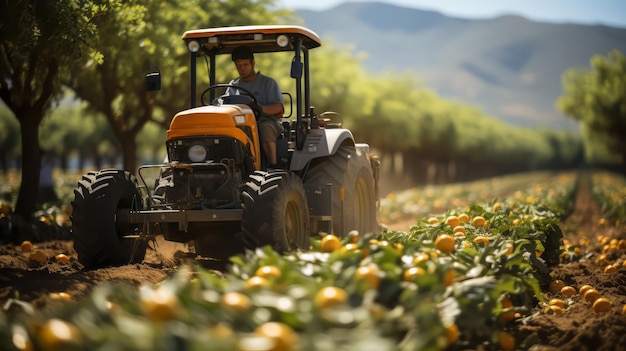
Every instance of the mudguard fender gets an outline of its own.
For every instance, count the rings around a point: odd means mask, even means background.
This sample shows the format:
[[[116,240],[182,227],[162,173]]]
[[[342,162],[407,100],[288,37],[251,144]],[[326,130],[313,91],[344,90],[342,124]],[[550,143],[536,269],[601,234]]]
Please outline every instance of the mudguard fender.
[[[323,157],[335,154],[341,145],[345,143],[350,145],[354,145],[354,138],[351,132],[348,129],[339,128],[335,129],[312,129],[306,136],[303,149],[294,151],[292,157],[289,169],[292,171],[300,171],[312,160],[316,158]]]

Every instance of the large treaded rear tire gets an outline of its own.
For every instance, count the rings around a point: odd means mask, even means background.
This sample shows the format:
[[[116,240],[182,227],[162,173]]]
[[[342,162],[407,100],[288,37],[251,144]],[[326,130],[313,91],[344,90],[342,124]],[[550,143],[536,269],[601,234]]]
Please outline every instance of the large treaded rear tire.
[[[244,246],[249,249],[270,245],[275,251],[283,253],[299,249],[308,250],[310,243],[310,223],[309,210],[305,192],[300,178],[291,172],[285,171],[257,171],[252,174],[247,182],[242,194],[243,200],[243,213],[242,226]]]
[[[142,198],[135,177],[127,171],[110,169],[86,173],[79,182],[74,192],[75,197],[73,203],[72,224],[73,246],[78,255],[78,260],[87,268],[94,268],[106,266],[116,266],[141,262],[145,256],[147,245],[146,241],[134,239],[125,239],[124,236],[134,234],[140,229],[138,224],[116,222],[116,214],[118,209],[143,209]]]
[[[375,183],[370,162],[362,152],[352,145],[342,145],[334,155],[314,160],[304,180],[305,184],[322,185],[332,183],[333,234],[342,237],[352,230],[358,230],[361,234],[378,230]],[[343,203],[341,199],[341,188],[343,184]]]

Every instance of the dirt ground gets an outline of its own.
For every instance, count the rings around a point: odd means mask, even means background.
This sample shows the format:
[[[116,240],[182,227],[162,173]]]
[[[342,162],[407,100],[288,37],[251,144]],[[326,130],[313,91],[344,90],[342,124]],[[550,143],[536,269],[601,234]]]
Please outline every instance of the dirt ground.
[[[571,304],[561,315],[549,315],[542,312],[543,308],[539,304],[529,317],[518,319],[511,327],[512,334],[516,336],[518,346],[523,349],[542,350],[626,350],[626,315],[620,314],[626,301],[626,268],[621,268],[614,274],[603,273],[605,264],[595,262],[602,248],[599,238],[604,237],[626,239],[626,226],[614,227],[597,224],[601,214],[592,201],[589,189],[583,181],[577,197],[575,211],[561,224],[565,238],[576,244],[585,237],[590,240],[587,259],[560,265],[554,268],[550,275],[555,279],[560,279],[577,289],[584,284],[589,284],[598,290],[600,294],[613,302],[611,310],[605,313],[596,313],[590,304],[577,295],[570,299]],[[78,262],[70,240],[36,243],[33,249],[42,251],[49,259],[45,264],[33,260],[16,245],[0,245],[0,307],[9,299],[16,298],[31,302],[40,307],[45,305],[52,293],[65,292],[76,300],[88,294],[95,285],[103,281],[120,280],[139,285],[143,283],[156,284],[171,275],[186,259],[182,252],[186,251],[185,245],[159,241],[157,251],[148,250],[146,263],[86,271]],[[55,263],[54,256],[62,252],[71,258],[69,264]],[[387,224],[391,229],[406,230],[412,223]],[[610,257],[621,267],[626,257],[622,252],[621,256]],[[548,299],[562,296],[546,293]]]
[[[581,182],[578,192],[574,211],[562,224],[561,228],[566,239],[573,243],[579,243],[581,239],[589,239],[590,245],[586,251],[589,257],[579,261],[559,265],[553,268],[551,275],[554,279],[559,279],[577,289],[586,284],[592,286],[604,297],[612,301],[611,311],[604,313],[596,313],[591,305],[579,295],[571,297],[571,303],[562,315],[550,315],[542,313],[540,308],[535,309],[530,317],[518,321],[514,327],[514,333],[518,341],[528,337],[529,342],[526,346],[531,350],[563,351],[568,350],[595,350],[599,351],[626,350],[626,315],[621,313],[626,301],[626,269],[623,265],[626,258],[625,252],[607,255],[607,262],[597,262],[602,252],[601,238],[626,239],[626,226],[616,227],[598,224],[601,217],[600,211],[591,198],[591,194],[586,182]],[[608,262],[616,263],[619,267],[617,273],[604,273],[604,269]],[[564,298],[559,294],[546,293],[546,298]]]

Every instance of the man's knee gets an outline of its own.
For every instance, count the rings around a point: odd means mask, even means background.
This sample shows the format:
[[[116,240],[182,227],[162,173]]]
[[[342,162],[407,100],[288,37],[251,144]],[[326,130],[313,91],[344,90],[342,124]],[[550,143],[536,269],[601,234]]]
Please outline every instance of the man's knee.
[[[281,125],[277,121],[273,121],[269,120],[271,121],[266,121],[260,122],[258,126],[259,130],[259,135],[261,143],[275,143],[283,129]]]

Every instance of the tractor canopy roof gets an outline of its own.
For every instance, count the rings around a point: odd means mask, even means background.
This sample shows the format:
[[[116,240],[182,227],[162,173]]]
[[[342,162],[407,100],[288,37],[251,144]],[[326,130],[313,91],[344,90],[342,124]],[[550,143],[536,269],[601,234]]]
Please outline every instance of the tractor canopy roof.
[[[311,49],[321,46],[321,41],[318,35],[314,32],[304,27],[289,25],[255,25],[253,26],[239,26],[201,29],[186,31],[183,37],[190,51],[214,55],[229,54],[237,47],[241,45],[245,45],[251,48],[254,53],[289,51],[293,51],[295,42],[301,41],[302,49]]]

